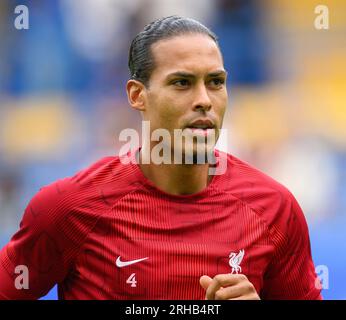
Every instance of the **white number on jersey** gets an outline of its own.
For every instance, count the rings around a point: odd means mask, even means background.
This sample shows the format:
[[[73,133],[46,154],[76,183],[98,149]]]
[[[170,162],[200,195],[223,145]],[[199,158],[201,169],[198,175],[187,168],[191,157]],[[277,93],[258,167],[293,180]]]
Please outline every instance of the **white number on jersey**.
[[[132,273],[128,279],[127,279],[126,283],[131,284],[131,287],[136,287],[136,284],[137,282],[135,278],[135,273]]]

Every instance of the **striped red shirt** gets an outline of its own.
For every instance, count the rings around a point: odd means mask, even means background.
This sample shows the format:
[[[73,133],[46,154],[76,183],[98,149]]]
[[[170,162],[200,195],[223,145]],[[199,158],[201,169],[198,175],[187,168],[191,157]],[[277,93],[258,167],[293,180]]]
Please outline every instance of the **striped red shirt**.
[[[205,291],[199,284],[199,277],[205,274],[211,276],[227,273],[244,273],[253,284],[262,299],[321,299],[311,254],[308,230],[304,216],[296,200],[286,188],[269,177],[232,155],[227,155],[227,169],[224,174],[214,176],[208,187],[199,193],[180,196],[168,194],[156,188],[143,174],[137,164],[123,164],[118,157],[107,157],[71,177],[63,179],[41,189],[32,199],[26,209],[18,231],[0,253],[0,299],[36,299],[46,294],[57,283],[59,299],[205,299]],[[29,289],[16,289],[15,280],[18,275],[15,271],[17,265],[27,266],[29,271]]]

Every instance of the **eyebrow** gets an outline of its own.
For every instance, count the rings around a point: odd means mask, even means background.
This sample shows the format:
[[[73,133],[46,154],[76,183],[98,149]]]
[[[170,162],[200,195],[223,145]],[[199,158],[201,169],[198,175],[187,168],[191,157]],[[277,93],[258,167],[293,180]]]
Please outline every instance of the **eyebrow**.
[[[179,71],[172,73],[168,74],[166,78],[178,77],[187,78],[193,78],[197,77],[192,73],[190,73],[183,71]],[[227,76],[227,71],[223,70],[217,70],[213,72],[212,72],[207,75],[208,77]]]

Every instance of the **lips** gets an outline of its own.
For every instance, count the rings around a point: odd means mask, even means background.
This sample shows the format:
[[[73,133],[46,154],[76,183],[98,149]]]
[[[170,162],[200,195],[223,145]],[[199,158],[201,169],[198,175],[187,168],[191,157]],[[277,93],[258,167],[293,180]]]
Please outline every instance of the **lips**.
[[[213,122],[209,119],[199,119],[192,122],[186,126],[186,129],[192,133],[194,135],[196,135],[209,136],[213,134],[215,130],[215,126]]]
[[[199,119],[194,121],[188,125],[187,124],[187,128],[194,129],[200,129],[205,130],[210,129],[214,129],[215,127],[214,123],[211,120],[207,119]]]

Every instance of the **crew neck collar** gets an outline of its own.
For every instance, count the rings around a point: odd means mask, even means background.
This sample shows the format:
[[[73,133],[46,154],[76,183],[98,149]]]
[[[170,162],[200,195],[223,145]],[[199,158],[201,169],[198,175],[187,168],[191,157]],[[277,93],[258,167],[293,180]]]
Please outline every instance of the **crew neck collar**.
[[[200,199],[208,196],[212,190],[214,190],[216,184],[219,179],[219,175],[213,175],[211,180],[209,184],[202,190],[196,193],[180,195],[172,194],[165,191],[159,188],[149,179],[145,176],[140,167],[138,163],[139,154],[141,147],[130,151],[127,155],[131,160],[130,164],[132,167],[132,171],[135,176],[137,181],[145,188],[162,196],[178,200],[183,200]],[[219,154],[219,151],[215,149],[214,151],[216,158]]]

